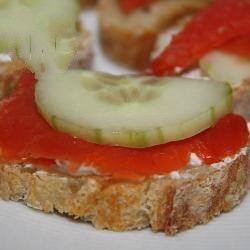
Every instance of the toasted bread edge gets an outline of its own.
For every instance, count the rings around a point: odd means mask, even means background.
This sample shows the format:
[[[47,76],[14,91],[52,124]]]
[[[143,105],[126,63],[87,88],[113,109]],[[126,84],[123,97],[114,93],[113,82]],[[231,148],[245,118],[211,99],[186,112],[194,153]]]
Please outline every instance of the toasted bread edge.
[[[206,223],[216,216],[223,212],[227,212],[240,203],[247,192],[247,170],[248,156],[241,155],[233,162],[218,169],[206,166],[190,167],[180,172],[180,178],[175,178],[170,174],[163,176],[146,179],[140,182],[118,181],[110,177],[98,176],[89,176],[75,177],[55,172],[50,172],[19,164],[1,164],[0,169],[0,197],[5,200],[22,201],[28,206],[48,213],[57,212],[85,221],[91,222],[96,228],[117,231],[121,231],[151,227],[153,231],[163,231],[167,234],[172,235],[191,228],[198,224]]]

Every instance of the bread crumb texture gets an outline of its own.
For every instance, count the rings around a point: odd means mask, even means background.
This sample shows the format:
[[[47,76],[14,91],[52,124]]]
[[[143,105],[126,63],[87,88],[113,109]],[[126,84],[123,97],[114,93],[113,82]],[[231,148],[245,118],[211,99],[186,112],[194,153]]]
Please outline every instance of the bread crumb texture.
[[[247,155],[241,155],[233,162],[219,169],[207,166],[189,167],[179,172],[181,178],[173,179],[170,174],[157,178],[146,179],[140,182],[119,182],[109,177],[99,176],[92,176],[72,177],[58,173],[38,170],[34,166],[25,167],[24,165],[4,164],[0,165],[0,197],[5,200],[22,201],[28,206],[48,213],[57,212],[85,221],[90,222],[98,229],[107,229],[115,231],[121,231],[151,227],[154,232],[162,231],[170,235],[193,227],[197,224],[206,223],[222,212],[227,212],[240,203],[247,192]]]

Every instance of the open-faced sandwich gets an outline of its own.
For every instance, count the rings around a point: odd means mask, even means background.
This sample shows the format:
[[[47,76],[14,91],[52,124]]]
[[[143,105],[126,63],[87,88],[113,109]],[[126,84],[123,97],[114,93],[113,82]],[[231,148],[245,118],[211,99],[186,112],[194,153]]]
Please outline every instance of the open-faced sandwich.
[[[180,33],[174,36],[170,43],[160,55],[151,62],[150,72],[156,75],[179,75],[186,72],[191,69],[199,67],[204,74],[214,80],[231,83],[234,91],[234,110],[249,120],[250,120],[250,66],[249,62],[250,54],[250,21],[249,17],[250,11],[250,5],[248,1],[240,0],[230,0],[226,1],[220,0],[216,0],[208,7],[203,10],[186,25]]]
[[[130,0],[101,0],[98,7],[101,44],[104,51],[110,57],[117,62],[133,69],[142,70],[148,66],[152,53],[156,45],[156,42],[160,33],[168,29],[180,18],[193,13],[208,5],[212,0],[139,0],[132,1]]]
[[[34,73],[24,71],[16,84],[17,78],[6,80],[2,86],[8,86],[9,81],[16,86],[3,93],[0,109],[0,196],[6,200],[22,201],[28,206],[47,212],[57,212],[90,222],[98,228],[120,231],[150,227],[155,231],[162,231],[172,234],[191,228],[197,224],[205,223],[221,213],[229,211],[241,202],[247,191],[248,135],[247,122],[240,116],[232,113],[232,90],[230,85],[212,80],[196,80],[183,78],[134,75],[115,76],[104,73],[79,70],[67,70],[77,48],[75,24],[78,10],[72,0],[63,0],[58,11],[56,0],[31,1],[27,0],[2,1],[0,12],[0,21],[1,47],[7,51],[16,47],[18,57],[26,63]],[[12,68],[14,63],[5,66],[5,80]],[[8,15],[15,16],[15,19],[7,20]]]

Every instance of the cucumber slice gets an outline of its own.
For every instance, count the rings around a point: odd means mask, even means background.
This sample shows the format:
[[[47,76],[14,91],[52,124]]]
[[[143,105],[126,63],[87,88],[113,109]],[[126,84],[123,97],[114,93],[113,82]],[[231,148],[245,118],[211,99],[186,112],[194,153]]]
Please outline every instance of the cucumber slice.
[[[7,6],[9,2],[8,0],[0,0],[0,8],[3,8]]]
[[[231,54],[226,52],[218,51],[214,51],[209,53],[201,59],[199,63],[200,67],[204,73],[208,75],[213,79],[218,81],[227,82],[233,85],[242,83],[244,80],[250,78],[250,60],[248,60],[239,56]]]
[[[59,0],[7,0],[9,1],[0,0],[0,52],[8,52],[15,49],[17,52],[17,56],[26,63],[37,73],[43,68],[53,69],[55,67],[59,67],[63,69],[67,68],[75,54],[77,44],[76,43],[77,34],[76,27],[78,9],[75,1],[61,0],[59,4]],[[42,63],[44,67],[40,67]]]
[[[147,76],[114,76],[108,74],[84,71],[70,71],[46,74],[37,83],[35,92],[37,105],[41,113],[49,123],[56,129],[94,143],[140,148],[161,144],[190,137],[214,125],[218,119],[231,111],[232,97],[231,87],[227,84],[212,81],[196,80],[181,78],[159,78]]]
[[[77,46],[77,38],[73,36],[74,37],[66,38],[62,38],[57,41],[56,39],[56,62],[60,69],[67,69],[69,65],[69,61],[70,63],[72,59],[72,54],[74,57],[75,53],[75,49]]]

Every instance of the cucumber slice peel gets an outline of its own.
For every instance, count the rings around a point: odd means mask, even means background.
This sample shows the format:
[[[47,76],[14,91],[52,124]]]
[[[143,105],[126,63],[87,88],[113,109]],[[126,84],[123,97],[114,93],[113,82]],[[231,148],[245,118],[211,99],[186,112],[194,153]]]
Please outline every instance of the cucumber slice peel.
[[[36,101],[40,111],[47,121],[56,129],[94,143],[127,147],[139,148],[150,147],[156,145],[188,138],[214,125],[223,116],[231,111],[232,99],[231,87],[227,84],[201,80],[193,80],[181,78],[162,78],[142,76],[114,76],[102,73],[83,71],[70,71],[66,74],[61,72],[57,74],[47,74],[36,84]]]
[[[37,75],[39,80],[36,86],[36,102],[41,113],[50,124],[56,129],[95,143],[139,148],[148,147],[172,141],[181,140],[192,136],[214,125],[218,119],[231,111],[232,97],[231,88],[226,84],[210,81],[192,80],[177,78],[161,78],[142,76],[114,76],[102,73],[83,71],[64,71],[74,55],[76,47],[76,31],[75,27],[77,12],[73,1],[65,0],[60,1],[60,9],[57,0],[12,0],[8,1],[0,0],[0,50],[8,50],[12,47],[16,49],[20,58],[33,68]],[[46,72],[41,75],[41,68],[45,68]],[[9,15],[14,19],[9,20]]]

